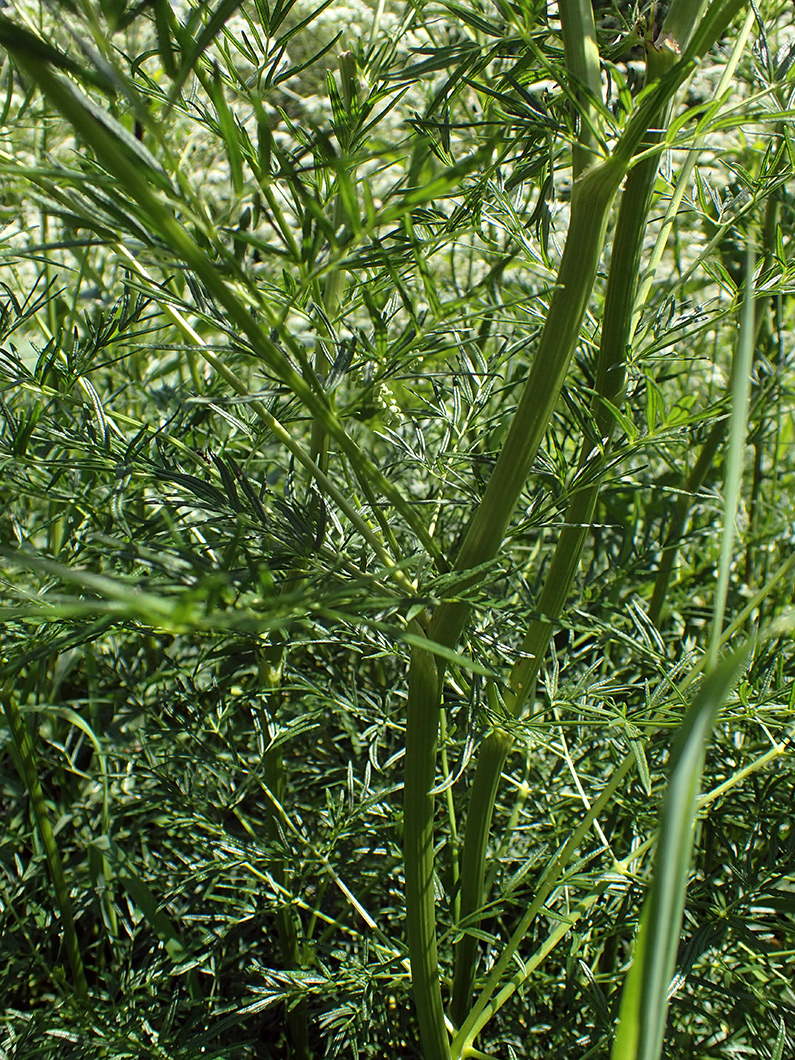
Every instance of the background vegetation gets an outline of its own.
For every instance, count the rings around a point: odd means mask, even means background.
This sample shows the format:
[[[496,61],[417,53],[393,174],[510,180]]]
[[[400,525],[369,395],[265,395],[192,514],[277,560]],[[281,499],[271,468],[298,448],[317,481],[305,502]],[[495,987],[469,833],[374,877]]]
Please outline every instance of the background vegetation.
[[[73,0],[53,5],[17,2],[0,12],[3,230],[0,272],[0,757],[0,1057],[609,1057],[784,1057],[795,1033],[790,606],[793,591],[792,98],[794,50],[786,5],[715,2],[667,47],[680,16],[622,2],[556,6],[522,0],[396,3]],[[662,870],[652,858],[665,791]],[[682,932],[677,917],[693,843]],[[646,942],[634,944],[646,894]],[[648,940],[667,917],[670,937]]]

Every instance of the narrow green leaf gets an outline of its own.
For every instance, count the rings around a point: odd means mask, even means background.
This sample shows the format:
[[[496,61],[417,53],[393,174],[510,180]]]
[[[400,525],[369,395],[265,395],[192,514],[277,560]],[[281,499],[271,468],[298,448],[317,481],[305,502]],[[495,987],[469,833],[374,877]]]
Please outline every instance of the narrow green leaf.
[[[219,68],[214,65],[212,84],[212,96],[218,118],[220,128],[227,154],[234,191],[236,196],[241,196],[243,192],[243,161],[240,143],[241,138],[239,129],[226,101],[223,82]]]
[[[114,86],[99,72],[81,65],[25,28],[12,21],[6,15],[0,15],[0,45],[10,53],[25,55],[39,62],[47,63],[74,76],[85,83],[92,85],[112,94]]]
[[[610,1060],[660,1060],[668,1007],[668,991],[674,972],[685,900],[687,877],[691,861],[695,816],[707,741],[719,708],[728,695],[747,656],[748,648],[744,646],[722,661],[705,679],[683,721],[672,750],[670,773],[661,813],[661,824],[650,890],[644,903],[633,962],[624,985],[617,1032]]]
[[[771,1054],[771,1060],[782,1060],[784,1047],[787,1039],[786,1032],[786,1025],[784,1019],[780,1018],[778,1031]]]
[[[227,21],[241,5],[244,0],[222,0],[195,39],[191,36],[193,23],[208,8],[206,3],[197,5],[192,13],[187,27],[180,32],[180,42],[183,53],[183,59],[170,92],[170,106],[175,102],[196,64],[204,52],[218,35]]]
[[[135,870],[125,852],[112,840],[104,836],[94,842],[93,846],[101,852],[116,874],[130,898],[138,908],[151,928],[162,942],[171,960],[178,965],[184,963],[189,955],[176,926],[164,911],[150,887]],[[202,994],[194,968],[187,973],[187,982],[192,997],[201,997]]]
[[[407,632],[400,635],[402,640],[413,647],[418,647],[426,650],[449,663],[459,666],[468,671],[489,677],[493,676],[492,672],[476,661],[442,644],[411,633]]]
[[[632,738],[629,742],[638,770],[640,780],[647,796],[650,796],[652,792],[652,787],[648,764],[645,752],[645,745],[643,740]]]

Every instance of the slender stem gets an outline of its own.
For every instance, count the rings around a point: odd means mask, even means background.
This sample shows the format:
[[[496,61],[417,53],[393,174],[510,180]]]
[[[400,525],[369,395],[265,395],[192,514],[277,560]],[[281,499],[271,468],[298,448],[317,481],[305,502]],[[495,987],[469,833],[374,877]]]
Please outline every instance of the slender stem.
[[[681,491],[678,495],[669,527],[661,551],[661,559],[647,611],[650,621],[659,626],[671,576],[675,566],[679,545],[693,499],[702,485],[719,449],[725,434],[726,423],[723,418],[714,423],[707,438],[698,455],[696,462]]]
[[[456,565],[464,571],[493,557],[501,543],[562,387],[594,280],[603,243],[610,206],[622,175],[619,169],[605,164],[589,171],[575,189],[570,228],[548,319],[531,372],[486,493],[473,519]],[[428,1056],[438,1045],[427,1036],[439,1035],[438,1022],[442,1015],[438,968],[432,971],[426,964],[431,953],[436,962],[436,945],[432,883],[433,849],[433,804],[416,797],[408,800],[409,770],[414,768],[414,755],[420,756],[430,771],[431,787],[436,753],[436,729],[440,700],[440,682],[433,666],[435,678],[432,682],[427,671],[426,652],[412,653],[407,719],[406,828],[423,837],[424,875],[409,889],[408,846],[406,856],[408,921],[417,925],[409,938],[415,998],[420,1012],[423,1046]],[[467,917],[481,905],[483,866],[494,798],[507,748],[496,734],[487,754],[489,765],[478,788],[478,814],[467,828],[461,902],[461,917]],[[453,647],[470,612],[468,603],[444,600],[437,608],[428,628],[428,638]],[[474,972],[475,939],[465,934],[459,943],[453,1008],[454,1019],[461,1022],[468,1006]],[[434,1014],[425,1017],[427,1030],[423,1028],[420,993],[433,989]],[[418,975],[413,971],[415,947],[417,951]],[[476,819],[481,819],[483,828],[477,831]]]
[[[706,440],[702,446],[695,463],[677,499],[668,529],[661,550],[661,557],[648,609],[648,616],[655,625],[660,625],[671,576],[675,567],[679,547],[693,501],[712,467],[726,432],[727,420],[722,417],[714,423]],[[768,201],[763,234],[771,240],[765,244],[766,255],[762,271],[768,266],[773,254],[775,232],[770,231],[770,225],[774,230],[779,200],[773,195]],[[763,295],[755,301],[755,324],[754,329],[757,341],[765,321],[767,297]],[[727,400],[732,395],[735,385],[735,362],[733,361],[725,396]]]
[[[568,236],[540,344],[517,409],[482,500],[473,517],[456,563],[457,570],[466,571],[493,558],[497,553],[521,494],[559,396],[580,331],[601,255],[611,204],[624,173],[623,167],[611,159],[589,170],[574,187]],[[454,645],[469,615],[470,605],[458,600],[444,600],[435,611],[429,630],[429,638],[449,646]]]
[[[592,522],[607,452],[616,424],[612,409],[622,403],[626,377],[626,355],[633,333],[633,312],[648,213],[651,205],[658,167],[657,154],[648,155],[630,171],[621,200],[611,254],[591,412],[596,426],[596,437],[584,436],[577,470],[581,473],[590,461],[592,481],[572,495],[538,604],[538,616],[532,619],[521,645],[520,658],[511,671],[506,708],[515,718],[535,692],[536,678],[552,634],[553,624],[563,610],[579,565],[584,543]],[[470,882],[461,895],[461,920],[473,916],[486,899],[485,883],[487,843],[500,776],[510,749],[510,736],[496,732],[485,741],[479,755],[471,792],[462,856],[462,876]],[[476,941],[472,935],[465,935],[457,947],[452,1009],[454,1022],[462,1024],[474,989]],[[675,60],[675,52],[666,50],[660,54],[650,41],[648,80],[657,80]],[[658,124],[666,125],[669,106],[663,105]],[[646,143],[658,142],[660,132],[648,133]]]
[[[591,483],[573,494],[564,518],[564,523],[538,604],[539,618],[532,620],[521,645],[521,657],[512,670],[510,684],[516,696],[510,708],[515,717],[534,692],[535,681],[552,633],[552,623],[562,612],[579,565],[582,550],[592,522],[608,448],[617,424],[612,409],[620,406],[623,400],[626,380],[626,358],[634,330],[633,313],[648,214],[650,210],[658,168],[657,155],[651,155],[635,166],[628,176],[621,200],[612,247],[591,411],[596,427],[596,437],[584,436],[577,472],[582,472],[591,460]],[[659,134],[653,134],[648,142],[659,140]]]
[[[596,131],[598,123],[598,110],[593,101],[601,101],[602,91],[600,64],[593,10],[591,0],[560,0],[559,5],[567,73],[574,83],[575,96],[581,109],[579,113],[580,127],[577,139],[572,150],[572,167],[575,180],[580,176],[595,157]]]
[[[670,582],[676,563],[679,546],[694,497],[703,484],[724,438],[727,422],[723,417],[715,422],[677,499],[661,550],[661,558],[648,608],[648,616],[655,625],[660,625]],[[776,225],[779,203],[778,196],[772,193],[767,201],[761,236],[765,256],[762,266],[763,273],[770,267],[775,252]],[[754,21],[754,13],[750,12],[718,88],[718,94],[725,90],[739,58],[739,45],[747,39]],[[755,302],[755,339],[759,343],[766,322],[768,297],[762,294]],[[680,178],[676,191],[680,201],[684,193],[684,187],[695,163],[698,152],[695,148],[689,153],[685,166],[685,171]],[[733,392],[733,371],[727,385],[727,396]],[[658,261],[662,251],[659,240],[654,251]],[[672,218],[666,216],[666,230],[670,231]],[[782,136],[779,128],[776,135]]]
[[[736,533],[736,517],[741,491],[750,399],[750,375],[754,350],[755,330],[754,324],[755,308],[754,281],[755,257],[749,244],[746,255],[745,286],[737,345],[733,355],[731,401],[728,442],[724,465],[724,516],[711,632],[708,650],[708,670],[717,672],[718,662],[732,562],[732,555]]]
[[[631,121],[613,157],[587,170],[574,185],[569,230],[545,325],[533,365],[500,454],[479,507],[474,514],[455,565],[463,573],[493,558],[501,545],[560,394],[595,281],[613,199],[650,124],[687,74],[684,68],[662,82]],[[476,876],[467,893],[474,903],[482,893],[486,845],[496,789],[502,765],[497,741],[489,757],[490,769],[484,773],[477,790],[485,794],[472,819],[472,842],[466,856]],[[449,647],[455,644],[468,618],[472,605],[459,599],[446,599],[436,608],[428,628],[428,638]],[[462,942],[471,959],[459,961],[458,983],[454,986],[456,1016],[460,1019],[470,994],[474,948],[465,938]],[[419,671],[413,683],[410,676],[407,728],[407,741],[429,705],[413,703],[413,686],[427,692],[427,684]],[[429,924],[433,905],[430,871],[426,881],[427,893],[407,894],[407,903],[416,899],[422,906],[411,915]],[[416,801],[406,805],[406,811],[426,814],[424,822],[412,822],[412,829],[427,828],[432,835],[433,808]],[[462,893],[461,914],[464,918],[476,910],[465,908]],[[669,64],[675,61],[675,52],[665,52]],[[432,710],[439,710],[439,687]],[[413,656],[411,671],[422,664]],[[423,754],[431,753],[427,735]],[[435,958],[436,944],[434,931],[433,950]]]
[[[404,793],[404,857],[406,888],[406,919],[413,992],[425,1060],[450,1060],[449,1038],[445,1023],[439,975],[433,883],[434,863],[433,842],[434,797],[431,793],[434,786],[439,718],[440,680],[434,656],[424,648],[412,647],[409,678]],[[415,620],[410,628],[416,635],[423,632]]]
[[[566,867],[595,821],[609,803],[635,763],[634,755],[629,754],[617,767],[604,789],[548,866],[532,901],[490,973],[483,989],[453,1041],[453,1058],[458,1058],[466,1055],[466,1051],[493,1014],[519,986],[525,976],[517,975],[500,989],[503,978],[529,928],[556,887]],[[499,998],[491,1001],[499,989]]]
[[[464,1021],[470,1008],[477,961],[478,939],[466,929],[473,926],[471,918],[484,905],[485,895],[484,879],[486,852],[494,805],[502,771],[512,746],[512,740],[506,732],[495,730],[486,737],[479,750],[477,767],[472,785],[461,862],[460,922],[464,934],[456,946],[453,987],[451,1003],[451,1017],[454,1024],[459,1027]]]
[[[616,422],[606,403],[620,404],[625,382],[625,351],[628,344],[641,249],[657,165],[655,156],[630,172],[620,206],[609,274],[592,411],[600,437],[594,439],[584,438],[579,463],[582,471],[594,446],[607,447]],[[536,678],[551,637],[554,621],[561,614],[577,571],[585,539],[590,528],[599,490],[599,472],[605,461],[601,455],[595,480],[572,496],[538,604],[539,616],[532,619],[521,645],[520,660],[514,665],[509,682],[512,693],[505,706],[515,718],[527,701],[534,696]],[[461,919],[472,916],[485,900],[486,847],[501,772],[510,749],[510,736],[494,733],[485,741],[480,751],[471,792],[462,855],[462,876],[471,882],[467,889],[462,888]],[[456,950],[453,1021],[460,1026],[468,1010],[474,986],[476,939],[466,934]]]
[[[88,996],[88,987],[76,930],[72,903],[39,778],[31,736],[12,693],[6,689],[0,695],[12,738],[20,776],[27,789],[38,834],[42,844],[55,893],[55,899],[60,910],[64,941],[71,970],[75,993],[81,1000]]]
[[[270,870],[274,881],[285,899],[276,912],[276,926],[283,967],[288,971],[301,969],[302,961],[295,916],[288,897],[290,893],[289,861],[280,855],[271,863]],[[284,765],[281,748],[277,746],[266,749],[262,761],[262,776],[267,789],[271,796],[266,805],[266,827],[268,838],[274,845],[285,839],[281,826],[285,796]],[[282,687],[285,651],[285,640],[276,636],[273,641],[261,654],[259,669],[259,682],[263,697],[268,702],[270,715],[274,715]],[[291,1060],[309,1060],[310,1055],[307,1007],[304,1000],[286,1007],[286,1024]]]

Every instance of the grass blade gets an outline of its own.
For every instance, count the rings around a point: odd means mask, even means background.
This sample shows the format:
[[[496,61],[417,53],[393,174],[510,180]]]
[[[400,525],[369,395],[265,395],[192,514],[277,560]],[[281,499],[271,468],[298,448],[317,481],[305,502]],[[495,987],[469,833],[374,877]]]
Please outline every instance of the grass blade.
[[[711,639],[707,660],[708,674],[686,715],[673,748],[670,775],[661,812],[661,826],[650,893],[645,901],[637,938],[635,957],[624,988],[618,1029],[610,1060],[657,1060],[661,1054],[668,1006],[668,990],[674,971],[685,900],[687,877],[691,860],[696,806],[704,765],[706,744],[718,711],[748,654],[748,644],[718,663],[718,658],[731,562],[736,508],[739,500],[748,407],[754,324],[753,262],[749,251],[747,262],[747,278],[733,384],[729,446],[727,455],[724,524]]]
[[[651,888],[645,903],[637,939],[635,957],[624,987],[618,1029],[610,1060],[658,1060],[661,1052],[668,1006],[668,990],[674,971],[683,913],[688,872],[691,860],[696,806],[703,769],[706,743],[719,708],[729,693],[747,655],[745,646],[722,661],[707,677],[687,713],[674,746],[670,774],[661,815],[661,824]]]

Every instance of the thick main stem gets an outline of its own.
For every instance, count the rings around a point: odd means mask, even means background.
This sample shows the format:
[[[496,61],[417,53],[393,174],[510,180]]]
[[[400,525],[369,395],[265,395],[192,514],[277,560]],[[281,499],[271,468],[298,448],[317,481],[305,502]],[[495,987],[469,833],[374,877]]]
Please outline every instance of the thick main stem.
[[[534,695],[537,675],[551,638],[554,622],[563,611],[578,568],[585,540],[592,523],[607,453],[616,422],[612,409],[623,401],[626,375],[626,354],[633,333],[633,312],[645,232],[658,166],[657,155],[651,155],[632,169],[623,192],[612,249],[591,414],[596,427],[596,437],[583,436],[577,472],[591,462],[591,482],[572,495],[537,607],[538,615],[531,620],[509,680],[510,691],[506,708],[514,718]],[[462,852],[462,875],[469,885],[461,890],[460,919],[466,923],[484,903],[487,844],[501,774],[513,743],[507,731],[496,730],[483,742],[473,781]],[[478,940],[471,934],[464,934],[456,949],[452,1018],[460,1027],[470,1007],[475,979]],[[655,80],[673,63],[675,53],[666,49],[661,53],[650,43],[648,79]],[[650,145],[660,138],[657,132],[646,139]],[[667,121],[667,107],[662,107],[662,125]]]
[[[625,383],[625,351],[628,344],[643,236],[657,167],[656,156],[636,167],[631,173],[621,201],[609,273],[594,396],[591,411],[600,437],[582,440],[579,471],[588,463],[592,447],[607,447],[616,423],[605,402],[615,405],[621,402]],[[510,676],[510,695],[506,707],[514,718],[534,693],[537,675],[552,633],[554,620],[561,614],[575,576],[598,497],[599,469],[595,479],[572,496],[538,604],[538,616],[532,619],[521,645],[521,655]],[[507,732],[495,731],[485,740],[478,757],[471,793],[462,853],[462,877],[470,879],[461,897],[461,919],[471,918],[485,901],[485,875],[487,844],[499,780],[513,741]],[[471,1004],[476,969],[477,939],[466,933],[457,946],[452,1015],[455,1024],[462,1025]],[[604,465],[604,455],[598,458]]]
[[[470,524],[456,564],[456,569],[466,571],[493,559],[501,545],[560,394],[578,337],[597,271],[612,202],[624,173],[623,167],[612,159],[588,171],[574,189],[569,230],[556,284],[538,349],[517,409],[482,500]],[[428,630],[429,639],[450,647],[456,643],[471,610],[469,602],[454,599],[444,600],[436,610]]]
[[[472,521],[456,564],[463,572],[494,557],[502,541],[555,406],[570,362],[597,270],[611,205],[622,175],[621,167],[608,162],[590,171],[575,188],[569,232],[546,325],[527,383],[484,497]],[[437,956],[433,886],[433,799],[429,793],[433,785],[440,699],[440,681],[432,654],[428,650],[414,649],[411,660],[407,717],[405,826],[408,935],[413,987],[425,1055],[433,1060],[445,1058],[450,1050],[444,1020]],[[453,647],[469,614],[470,604],[450,599],[439,604],[428,628],[428,639]],[[499,779],[503,749],[495,736],[493,776]],[[467,903],[477,907],[477,892],[467,895]],[[485,795],[493,802],[493,792]]]
[[[413,994],[418,1018],[423,1054],[426,1060],[450,1060],[449,1036],[445,1024],[439,973],[433,888],[434,859],[433,854],[434,786],[439,718],[440,676],[433,655],[424,648],[413,647],[409,679],[405,758],[404,805],[404,860],[406,887],[406,916]],[[414,623],[414,633],[421,633],[418,623]]]
[[[591,0],[560,0],[559,5],[567,71],[574,84],[574,94],[578,102],[579,135],[572,149],[572,166],[574,180],[578,178],[595,158],[596,132],[599,123],[598,108],[595,104],[601,99],[602,91],[600,58],[597,43],[593,9]]]

